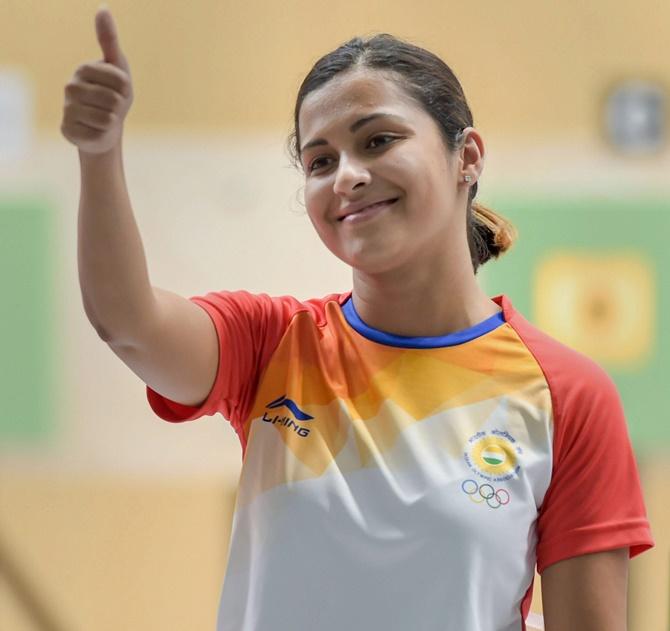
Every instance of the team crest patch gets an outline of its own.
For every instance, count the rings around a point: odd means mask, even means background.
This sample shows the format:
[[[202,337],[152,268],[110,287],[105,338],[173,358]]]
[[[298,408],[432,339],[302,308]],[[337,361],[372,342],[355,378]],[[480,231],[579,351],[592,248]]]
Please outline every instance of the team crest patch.
[[[511,479],[519,474],[520,468],[520,457],[523,453],[522,449],[517,443],[516,439],[507,432],[494,429],[489,431],[480,431],[469,438],[464,454],[465,462],[474,474],[488,481],[503,481]]]

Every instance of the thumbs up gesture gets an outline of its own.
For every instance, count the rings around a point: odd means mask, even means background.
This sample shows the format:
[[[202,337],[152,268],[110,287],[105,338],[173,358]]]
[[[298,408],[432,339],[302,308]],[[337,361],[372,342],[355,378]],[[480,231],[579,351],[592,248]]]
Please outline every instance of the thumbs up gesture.
[[[103,60],[85,63],[77,68],[72,78],[65,86],[65,101],[61,131],[65,138],[79,148],[80,152],[94,154],[105,153],[121,143],[124,120],[129,110],[133,100],[132,82],[128,62],[120,47],[115,24],[110,11],[105,8],[97,11],[95,18],[96,35],[103,55]]]

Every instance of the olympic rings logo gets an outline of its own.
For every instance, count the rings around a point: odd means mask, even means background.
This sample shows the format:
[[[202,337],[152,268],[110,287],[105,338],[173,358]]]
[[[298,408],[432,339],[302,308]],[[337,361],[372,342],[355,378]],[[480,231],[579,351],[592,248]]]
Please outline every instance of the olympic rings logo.
[[[467,479],[462,483],[461,487],[464,493],[469,496],[470,501],[478,504],[484,502],[491,508],[496,509],[509,503],[510,499],[509,493],[504,489],[499,489],[495,490],[492,485],[488,484],[479,485],[475,480]]]

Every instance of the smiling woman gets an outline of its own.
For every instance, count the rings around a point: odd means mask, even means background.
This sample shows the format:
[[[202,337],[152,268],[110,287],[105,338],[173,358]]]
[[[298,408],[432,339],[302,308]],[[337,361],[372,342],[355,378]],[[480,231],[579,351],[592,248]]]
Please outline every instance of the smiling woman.
[[[182,421],[220,412],[236,427],[244,454],[228,566],[220,602],[218,631],[382,629],[389,631],[524,631],[529,612],[535,569],[547,579],[542,586],[548,630],[625,629],[625,612],[606,603],[625,603],[627,559],[653,546],[635,460],[616,387],[601,367],[532,326],[504,295],[489,298],[475,281],[478,267],[509,249],[516,235],[506,219],[474,202],[486,152],[456,76],[432,53],[385,34],[366,40],[356,37],[317,61],[299,89],[289,145],[296,166],[304,171],[306,213],[326,248],[352,268],[353,290],[310,300],[221,291],[190,298],[210,315],[219,340],[219,368],[208,398],[199,406],[185,406],[147,389],[152,408],[165,420]]]
[[[441,631],[524,631],[529,610],[535,568],[545,579],[546,627],[552,631],[623,630],[627,562],[653,544],[621,402],[612,380],[598,365],[529,324],[505,295],[487,297],[476,281],[477,268],[509,248],[514,230],[503,218],[473,202],[486,151],[455,75],[436,55],[388,35],[353,39],[318,61],[301,86],[295,110],[294,152],[305,175],[305,199],[309,218],[329,251],[352,267],[353,290],[308,300],[239,291],[217,291],[187,299],[151,286],[122,174],[120,113],[127,112],[132,94],[128,62],[122,54],[109,11],[100,10],[95,24],[106,61],[84,67],[69,88],[64,132],[82,151],[79,261],[85,308],[98,332],[120,358],[146,382],[149,403],[160,418],[177,423],[219,413],[229,420],[240,439],[243,459],[218,620],[218,631],[273,631],[365,629]],[[113,112],[88,106],[91,99]]]

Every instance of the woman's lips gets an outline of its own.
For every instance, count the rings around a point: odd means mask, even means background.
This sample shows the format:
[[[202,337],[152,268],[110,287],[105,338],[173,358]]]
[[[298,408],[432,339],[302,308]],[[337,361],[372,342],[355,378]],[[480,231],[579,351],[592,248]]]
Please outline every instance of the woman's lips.
[[[383,210],[397,201],[398,198],[391,199],[376,203],[366,207],[361,210],[346,216],[341,221],[345,223],[357,223],[366,219],[376,216]]]

